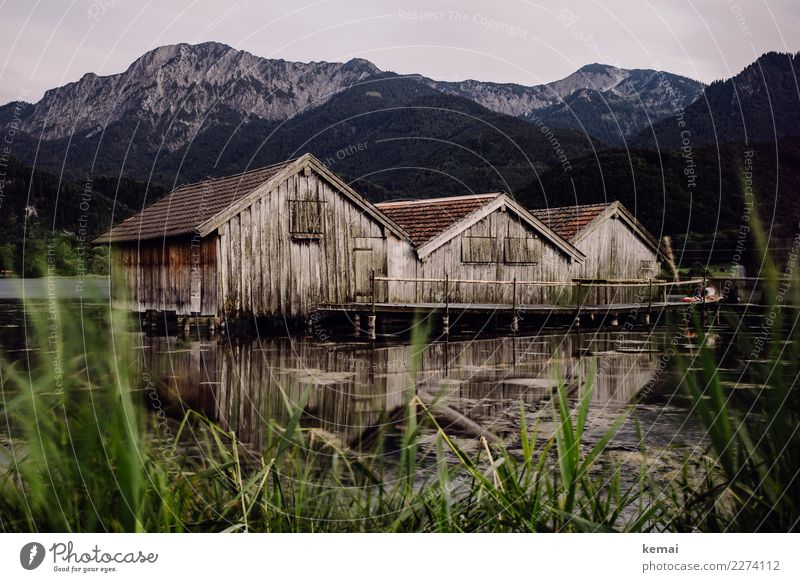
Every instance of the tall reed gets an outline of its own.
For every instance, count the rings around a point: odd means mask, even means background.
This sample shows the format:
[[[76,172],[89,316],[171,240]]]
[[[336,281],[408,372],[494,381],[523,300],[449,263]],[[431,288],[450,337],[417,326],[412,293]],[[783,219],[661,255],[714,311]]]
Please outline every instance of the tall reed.
[[[10,443],[6,451],[7,463],[0,478],[0,514],[5,529],[31,531],[139,531],[170,524],[171,520],[165,498],[154,494],[154,486],[168,482],[167,470],[156,463],[141,436],[143,420],[140,407],[134,404],[132,390],[136,384],[131,375],[131,348],[121,322],[109,318],[99,320],[57,303],[50,303],[44,308],[28,309],[25,332],[29,348],[25,360],[12,363],[4,356],[0,364],[3,401],[2,412],[10,431]]]
[[[686,387],[692,399],[693,409],[705,427],[709,443],[699,489],[691,494],[683,496],[682,511],[676,512],[673,519],[678,528],[708,531],[761,531],[786,532],[800,530],[800,386],[800,272],[796,267],[800,245],[794,245],[782,268],[767,251],[766,238],[758,216],[755,212],[750,222],[755,246],[763,260],[762,266],[764,307],[746,319],[729,315],[727,325],[735,334],[725,349],[735,350],[743,359],[736,384],[725,383],[718,370],[715,356],[702,326],[698,324],[700,347],[697,355],[700,365],[698,373],[685,367]],[[691,486],[684,481],[679,487],[687,491]],[[736,390],[740,382],[745,390]]]

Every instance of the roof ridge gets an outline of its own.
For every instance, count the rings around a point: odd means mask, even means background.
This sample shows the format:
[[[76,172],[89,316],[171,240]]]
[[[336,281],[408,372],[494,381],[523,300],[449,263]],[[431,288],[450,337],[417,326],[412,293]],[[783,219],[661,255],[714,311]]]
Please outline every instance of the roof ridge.
[[[598,203],[586,204],[551,207],[537,208],[531,209],[531,212],[553,211],[570,209],[573,210],[584,208],[601,207],[607,207],[619,202],[615,200],[616,201]]]
[[[108,241],[143,240],[160,236],[176,236],[195,231],[203,224],[260,187],[262,184],[293,167],[300,168],[300,163],[312,154],[305,154],[299,157],[219,178],[210,178],[176,187],[96,237],[93,241]],[[198,207],[198,196],[201,202]]]
[[[304,156],[297,156],[299,157],[292,158],[279,162],[229,175],[213,178],[209,177],[198,181],[179,185],[167,193],[164,197],[180,189],[200,185],[209,182],[215,182],[232,178],[243,176],[273,168],[290,164],[302,158]],[[152,203],[158,202],[159,200]]]
[[[484,198],[489,199],[494,199],[503,194],[503,192],[497,192],[491,193],[466,195],[445,197],[422,199],[417,199],[397,201],[393,201],[381,202],[374,205],[379,208],[405,205],[426,204],[444,202],[449,202],[463,200],[476,200]]]
[[[570,241],[574,241],[575,237],[582,232],[602,216],[609,216],[615,213],[618,208],[623,207],[619,201],[612,201],[600,203],[543,208],[529,210],[533,214],[563,238]]]

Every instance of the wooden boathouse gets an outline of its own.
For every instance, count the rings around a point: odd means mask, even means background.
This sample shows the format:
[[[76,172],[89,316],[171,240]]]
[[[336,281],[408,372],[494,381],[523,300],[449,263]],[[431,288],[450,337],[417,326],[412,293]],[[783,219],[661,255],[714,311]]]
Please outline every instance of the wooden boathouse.
[[[585,261],[573,265],[569,278],[600,282],[607,281],[643,281],[655,279],[660,273],[663,254],[658,242],[627,208],[618,201],[607,203],[530,210],[533,214],[562,237],[572,243],[585,257]],[[598,287],[589,292],[585,299],[591,304],[634,303],[642,294],[643,287]]]
[[[410,243],[405,232],[309,153],[297,159],[236,175],[181,186],[98,237],[92,243],[112,246],[112,299],[115,306],[139,312],[154,311],[173,312],[178,315],[201,315],[235,317],[304,318],[319,304],[367,301],[372,293],[372,276],[387,275],[387,256]]]
[[[448,300],[456,303],[511,304],[513,290],[506,285],[494,285],[489,281],[558,281],[567,279],[572,270],[584,262],[584,254],[504,192],[423,200],[380,203],[377,207],[408,234],[414,247],[396,246],[400,254],[390,256],[387,294],[386,301],[393,303],[427,303]],[[520,303],[553,304],[558,302],[563,290],[555,287],[529,287],[521,288],[516,301]]]

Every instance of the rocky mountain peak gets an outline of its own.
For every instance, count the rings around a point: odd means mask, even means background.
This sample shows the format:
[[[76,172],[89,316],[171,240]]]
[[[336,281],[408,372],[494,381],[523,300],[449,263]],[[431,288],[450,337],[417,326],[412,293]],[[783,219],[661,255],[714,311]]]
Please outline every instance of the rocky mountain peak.
[[[382,71],[370,61],[360,58],[352,58],[345,63],[345,68],[352,70],[355,70],[367,73],[371,75],[380,74]]]
[[[620,70],[620,69],[612,65],[603,64],[599,63],[591,63],[583,66],[579,68],[576,72],[588,74],[593,74],[606,73],[611,70]]]
[[[603,65],[594,63],[583,67],[566,78],[547,84],[556,96],[563,98],[568,96],[573,92],[582,89],[588,89],[603,92],[611,90],[630,76],[630,71],[609,65]]]
[[[47,91],[24,122],[23,131],[50,139],[66,138],[74,133],[92,132],[111,123],[131,121],[152,132],[155,140],[163,140],[167,150],[174,150],[189,141],[202,125],[214,125],[217,115],[236,115],[243,119],[252,117],[273,121],[283,120],[311,106],[321,104],[339,91],[380,71],[364,59],[353,59],[347,63],[303,63],[261,58],[221,43],[206,42],[198,45],[182,44],[157,47],[140,56],[122,73],[105,76],[88,73],[78,81]]]

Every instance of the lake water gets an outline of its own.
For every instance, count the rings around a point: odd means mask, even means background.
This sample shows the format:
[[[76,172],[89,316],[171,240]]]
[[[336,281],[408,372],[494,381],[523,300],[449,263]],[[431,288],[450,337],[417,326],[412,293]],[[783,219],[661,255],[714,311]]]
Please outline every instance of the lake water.
[[[138,335],[144,372],[142,389],[156,380],[158,404],[171,418],[181,418],[188,409],[197,410],[234,433],[254,451],[262,447],[267,421],[289,419],[283,395],[296,404],[307,391],[308,399],[302,424],[331,432],[350,447],[359,448],[378,431],[402,422],[404,399],[410,386],[422,401],[433,405],[438,422],[468,449],[477,447],[479,434],[495,434],[513,449],[517,444],[523,410],[529,426],[538,420],[545,437],[553,433],[551,397],[561,377],[577,402],[593,369],[588,443],[597,439],[628,406],[634,404],[634,414],[618,434],[612,446],[625,452],[638,449],[634,420],[640,423],[648,447],[661,449],[697,445],[704,438],[696,423],[687,418],[687,399],[675,389],[679,379],[673,360],[661,359],[676,330],[576,334],[559,331],[534,336],[484,337],[433,342],[421,348],[419,370],[411,371],[416,349],[407,341],[373,343],[344,339],[333,344],[306,337],[265,338],[200,341]],[[693,349],[687,339],[685,350]]]
[[[255,454],[264,444],[268,421],[284,422],[289,416],[285,398],[295,404],[308,394],[302,425],[327,431],[349,447],[360,448],[376,436],[403,425],[403,404],[409,389],[434,410],[438,422],[469,452],[481,445],[477,435],[495,435],[513,451],[517,446],[522,413],[529,427],[539,422],[541,436],[549,437],[554,429],[551,398],[560,377],[564,380],[574,405],[585,389],[587,378],[593,377],[587,444],[594,442],[625,409],[634,411],[612,442],[610,449],[624,455],[638,451],[637,424],[649,452],[661,456],[679,450],[699,453],[705,434],[689,413],[676,354],[682,354],[689,366],[697,348],[695,334],[673,326],[630,331],[557,329],[535,334],[500,337],[461,330],[459,335],[422,346],[419,370],[412,371],[415,351],[408,336],[371,341],[340,331],[333,341],[322,341],[316,336],[233,338],[198,338],[152,337],[132,331],[140,385],[135,387],[154,414],[166,415],[173,428],[190,408],[236,433],[241,442]],[[24,310],[19,300],[0,300],[0,345],[12,356],[37,347],[25,345]],[[722,374],[726,373],[726,359],[735,361],[730,366],[731,378],[736,376],[736,355],[730,353],[729,334],[721,328],[710,330],[709,339],[718,343]],[[107,308],[101,299],[82,305],[88,312]],[[29,301],[28,309],[46,309],[46,301]],[[152,438],[163,441],[165,437],[156,426]],[[67,279],[61,284],[74,287]]]

